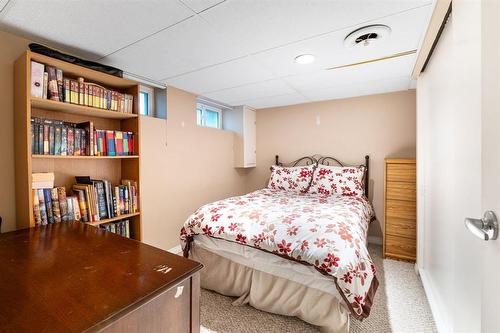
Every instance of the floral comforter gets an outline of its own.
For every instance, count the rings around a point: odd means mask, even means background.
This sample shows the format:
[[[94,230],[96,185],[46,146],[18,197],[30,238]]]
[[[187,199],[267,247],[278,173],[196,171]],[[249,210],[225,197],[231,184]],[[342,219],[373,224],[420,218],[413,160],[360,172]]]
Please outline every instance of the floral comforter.
[[[339,291],[354,317],[360,319],[368,316],[378,283],[375,274],[376,270],[366,247],[367,230],[374,213],[371,205],[365,197],[332,196],[327,197],[316,194],[303,194],[267,189],[262,189],[246,195],[227,199],[204,205],[188,218],[181,231],[181,243],[186,257],[194,235],[201,234],[242,244],[276,254],[288,259],[311,265],[322,273],[333,277]]]

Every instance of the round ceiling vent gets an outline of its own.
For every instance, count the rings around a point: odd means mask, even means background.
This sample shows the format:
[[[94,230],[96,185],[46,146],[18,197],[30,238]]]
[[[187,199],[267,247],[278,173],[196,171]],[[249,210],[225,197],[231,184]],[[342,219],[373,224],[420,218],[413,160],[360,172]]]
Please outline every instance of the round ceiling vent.
[[[377,44],[383,39],[390,35],[391,31],[389,27],[385,25],[378,24],[376,25],[371,25],[360,28],[350,33],[345,37],[344,44],[347,47],[367,47],[372,45]]]

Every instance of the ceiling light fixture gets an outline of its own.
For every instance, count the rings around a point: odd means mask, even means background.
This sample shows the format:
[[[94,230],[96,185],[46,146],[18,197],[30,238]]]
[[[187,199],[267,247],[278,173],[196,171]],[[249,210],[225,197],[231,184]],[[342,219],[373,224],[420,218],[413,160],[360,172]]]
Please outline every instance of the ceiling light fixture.
[[[309,64],[314,62],[315,60],[315,56],[311,54],[305,54],[297,56],[295,59],[294,59],[297,64]]]

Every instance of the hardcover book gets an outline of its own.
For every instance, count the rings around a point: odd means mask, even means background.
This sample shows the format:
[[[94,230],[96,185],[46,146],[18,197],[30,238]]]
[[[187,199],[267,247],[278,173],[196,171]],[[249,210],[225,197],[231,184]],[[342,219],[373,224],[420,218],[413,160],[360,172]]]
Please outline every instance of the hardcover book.
[[[48,223],[48,216],[44,197],[44,193],[43,189],[39,189],[38,192],[39,205],[41,220],[41,225],[47,225]]]
[[[59,101],[62,102],[64,101],[64,95],[63,76],[63,71],[60,69],[56,69],[56,76],[58,89],[58,93]]]
[[[70,80],[68,79],[64,79],[64,102],[69,103],[71,103],[71,89]]]
[[[52,190],[51,188],[51,194],[52,206],[53,212],[54,222],[57,223],[61,222],[61,214],[59,201],[58,196],[58,190],[57,188],[53,188]]]
[[[57,187],[57,193],[59,201],[59,206],[61,219],[63,222],[68,221],[68,209],[66,197],[66,192],[64,187]]]
[[[59,101],[60,101],[59,96],[59,90],[58,86],[56,68],[55,68],[51,66],[47,66],[48,78],[48,96],[50,100]]]
[[[36,225],[40,225],[41,223],[41,219],[39,201],[38,194],[38,190],[34,189],[32,190],[33,202],[33,208],[34,220]]]
[[[31,61],[31,95],[32,97],[43,98],[43,90],[44,70],[45,66],[43,64],[33,61]]]
[[[45,202],[47,214],[48,223],[54,223],[53,210],[51,195],[51,189],[47,188],[45,189],[43,189],[43,191]]]
[[[61,155],[62,136],[61,135],[61,127],[59,126],[54,126],[55,135],[54,136],[55,141],[54,146],[54,155]]]

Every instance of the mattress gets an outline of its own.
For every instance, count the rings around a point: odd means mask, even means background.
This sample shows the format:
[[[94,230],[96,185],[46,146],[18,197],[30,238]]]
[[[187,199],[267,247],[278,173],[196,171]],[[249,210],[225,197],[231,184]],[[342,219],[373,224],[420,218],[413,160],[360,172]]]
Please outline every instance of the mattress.
[[[277,277],[285,278],[311,288],[319,290],[335,297],[344,303],[343,299],[339,294],[335,285],[333,277],[321,274],[313,266],[309,266],[282,258],[273,254],[249,247],[203,235],[197,235],[193,237],[195,245],[241,265],[267,273]]]

